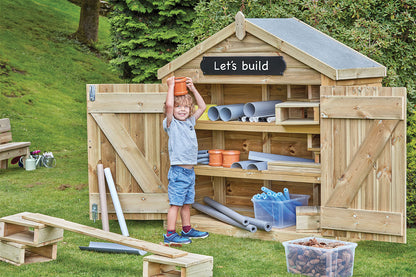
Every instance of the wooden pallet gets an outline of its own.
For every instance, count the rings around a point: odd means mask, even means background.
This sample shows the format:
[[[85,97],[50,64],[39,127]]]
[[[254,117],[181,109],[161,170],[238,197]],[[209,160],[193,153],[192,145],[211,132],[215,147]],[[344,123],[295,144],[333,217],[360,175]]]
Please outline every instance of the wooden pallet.
[[[174,259],[169,258],[157,255],[153,255],[144,257],[143,262],[143,277],[162,276],[201,277],[209,277],[213,276],[213,257],[209,256],[202,255],[190,253],[186,256]]]

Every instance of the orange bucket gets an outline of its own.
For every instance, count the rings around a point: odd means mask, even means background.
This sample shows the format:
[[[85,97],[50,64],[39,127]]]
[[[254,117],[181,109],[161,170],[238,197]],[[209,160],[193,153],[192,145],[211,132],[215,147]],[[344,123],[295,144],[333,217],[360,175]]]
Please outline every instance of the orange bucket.
[[[234,162],[238,162],[240,159],[240,151],[236,150],[226,150],[222,152],[223,159],[222,166],[225,167],[231,167],[231,166]]]
[[[222,154],[224,150],[218,149],[208,150],[209,156],[209,165],[212,166],[221,166],[223,162],[223,159]]]
[[[188,93],[186,85],[186,77],[175,77],[174,94],[176,96],[186,95]]]

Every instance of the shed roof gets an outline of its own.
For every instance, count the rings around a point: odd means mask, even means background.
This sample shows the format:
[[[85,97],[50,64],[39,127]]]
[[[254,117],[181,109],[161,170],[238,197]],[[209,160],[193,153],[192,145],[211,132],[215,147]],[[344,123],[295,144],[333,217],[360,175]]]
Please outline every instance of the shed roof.
[[[243,33],[240,39],[244,37],[246,32],[259,38],[280,50],[299,60],[323,74],[334,80],[341,80],[363,78],[386,77],[386,68],[382,65],[325,34],[301,21],[295,18],[245,18],[241,13],[240,20],[237,13],[236,21],[213,35],[170,63],[161,68],[158,72],[159,78],[162,78],[197,56],[202,54],[209,49],[228,37],[235,34],[239,37],[239,34]]]

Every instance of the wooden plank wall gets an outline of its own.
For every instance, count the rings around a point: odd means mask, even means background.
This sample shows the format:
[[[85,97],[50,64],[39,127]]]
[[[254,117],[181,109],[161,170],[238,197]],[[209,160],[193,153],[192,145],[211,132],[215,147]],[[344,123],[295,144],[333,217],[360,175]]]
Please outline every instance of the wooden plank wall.
[[[167,136],[162,128],[162,121],[164,117],[162,113],[117,113],[117,118],[121,123],[151,166],[156,175],[160,178],[163,184],[167,187],[167,173],[169,169],[169,165],[167,145]],[[143,193],[143,191],[111,144],[101,130],[89,112],[87,115],[88,137],[88,168],[90,200],[90,210],[93,201],[97,200],[98,186],[96,167],[98,163],[103,163],[104,167],[110,167],[117,190],[120,195],[120,199],[124,199],[123,195],[126,194]],[[135,93],[158,92],[165,92],[166,88],[162,85],[146,84],[100,84],[96,86],[96,94],[103,93]],[[125,215],[126,219],[165,219],[165,213],[161,214],[143,214],[129,213],[129,210],[137,212],[136,208],[130,209],[126,207]],[[124,205],[135,205],[130,196]],[[109,219],[116,219],[115,212],[109,215]],[[89,101],[89,87],[92,85],[87,85],[87,101]]]
[[[363,184],[354,199],[350,207],[352,209],[398,212],[402,214],[403,218],[402,222],[404,230],[404,237],[360,232],[344,231],[324,230],[323,235],[332,236],[354,240],[374,240],[396,242],[406,242],[406,237],[405,233],[406,201],[406,120],[401,120],[383,150]],[[322,150],[322,169],[321,197],[323,206],[334,191],[334,185],[337,179],[341,177],[365,138],[374,120],[358,119],[330,119],[321,121],[321,143],[326,145]],[[406,99],[405,89],[397,88],[382,88],[370,87],[366,88],[340,87],[326,87],[321,89],[321,95],[358,96],[402,96]],[[382,230],[382,226],[372,226],[376,229]]]

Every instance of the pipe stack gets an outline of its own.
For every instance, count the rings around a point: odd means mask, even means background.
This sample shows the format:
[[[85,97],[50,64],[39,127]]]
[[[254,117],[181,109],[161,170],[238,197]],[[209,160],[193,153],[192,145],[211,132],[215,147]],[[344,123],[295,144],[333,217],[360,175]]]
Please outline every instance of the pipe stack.
[[[197,163],[200,164],[208,165],[209,163],[209,155],[208,150],[199,150],[197,156]]]
[[[269,222],[245,216],[244,216],[225,206],[208,197],[204,197],[204,202],[208,205],[203,205],[199,203],[195,203],[191,206],[194,208],[221,221],[229,224],[249,231],[253,233],[257,231],[257,228],[267,231],[267,232],[271,230],[272,224]]]

